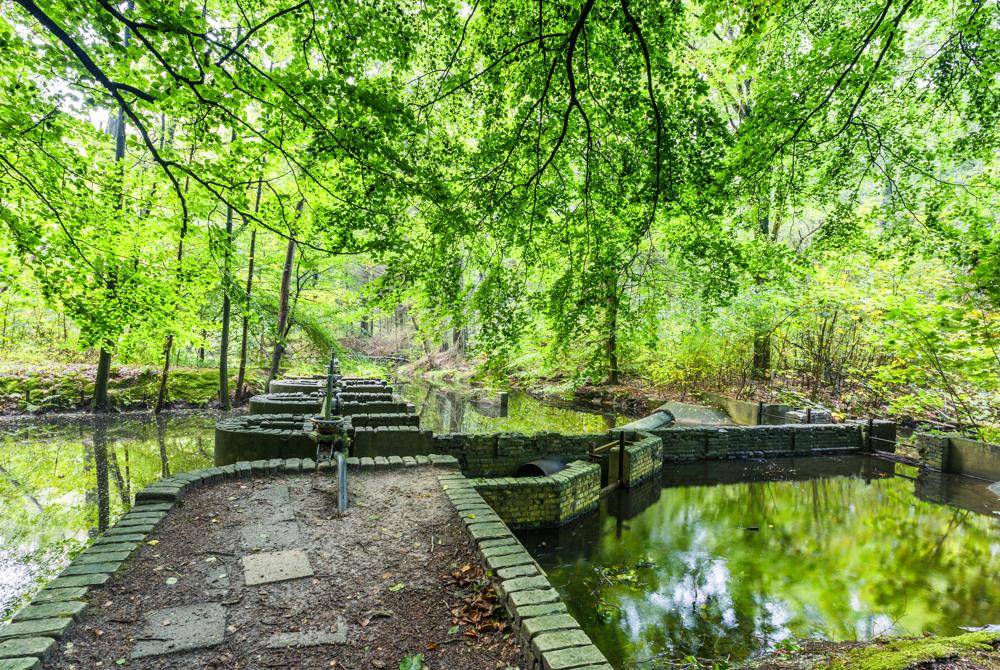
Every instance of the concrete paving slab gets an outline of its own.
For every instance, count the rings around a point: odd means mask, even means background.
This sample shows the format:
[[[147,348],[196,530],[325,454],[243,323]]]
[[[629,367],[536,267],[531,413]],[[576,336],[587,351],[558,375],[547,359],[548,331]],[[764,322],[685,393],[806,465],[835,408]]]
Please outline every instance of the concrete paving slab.
[[[246,550],[260,550],[281,549],[298,544],[301,540],[298,524],[293,521],[281,521],[283,522],[253,524],[243,527],[240,532],[242,548]]]
[[[145,618],[145,625],[130,656],[134,659],[211,647],[224,641],[226,615],[224,606],[219,603],[201,603],[192,605],[156,610],[148,613]]]
[[[307,556],[302,550],[296,550],[261,553],[247,556],[242,559],[244,570],[245,584],[250,585],[255,585],[290,580],[314,575]]]
[[[0,643],[0,659],[30,657],[34,657],[43,658],[52,650],[55,644],[55,640],[47,637],[33,637],[31,638],[12,639]]]

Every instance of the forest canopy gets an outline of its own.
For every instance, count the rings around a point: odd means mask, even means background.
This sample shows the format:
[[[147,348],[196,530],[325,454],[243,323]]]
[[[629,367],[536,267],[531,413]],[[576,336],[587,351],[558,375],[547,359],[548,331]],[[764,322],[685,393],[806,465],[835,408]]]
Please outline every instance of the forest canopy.
[[[202,0],[198,2],[0,0],[0,295],[4,311],[0,345],[9,360],[90,356],[99,361],[93,404],[103,407],[112,359],[161,366],[163,396],[170,363],[206,359],[220,369],[220,400],[229,406],[229,354],[240,355],[239,395],[247,365],[276,373],[286,350],[303,354],[346,342],[364,348],[387,333],[406,335],[392,346],[430,360],[444,348],[473,356],[484,370],[531,385],[617,384],[633,377],[675,389],[727,388],[745,395],[763,387],[819,402],[835,397],[849,410],[914,415],[989,431],[1000,414],[1000,195],[1000,10],[995,2],[925,0],[582,1]]]

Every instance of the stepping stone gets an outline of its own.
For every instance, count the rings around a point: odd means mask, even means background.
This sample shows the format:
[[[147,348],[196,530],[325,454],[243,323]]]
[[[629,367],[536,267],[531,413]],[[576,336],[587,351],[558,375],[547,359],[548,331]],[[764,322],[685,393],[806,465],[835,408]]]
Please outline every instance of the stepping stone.
[[[52,602],[79,600],[84,599],[89,590],[85,587],[73,587],[71,588],[48,588],[44,589],[33,598],[32,603],[37,604]]]
[[[12,658],[10,659],[0,659],[0,670],[36,670],[42,667],[37,658]]]
[[[51,651],[55,644],[55,639],[44,637],[33,637],[31,638],[12,639],[0,643],[0,659],[28,657],[44,657]]]
[[[277,582],[311,576],[314,574],[307,557],[303,550],[292,550],[257,554],[246,556],[242,559],[244,570],[245,585],[253,585]]]
[[[0,641],[12,638],[30,638],[46,636],[58,637],[64,633],[72,623],[72,619],[63,617],[53,618],[10,623],[0,626]]]
[[[99,586],[104,584],[110,579],[110,575],[106,573],[98,573],[100,574],[80,575],[76,575],[56,578],[49,582],[49,586],[56,588],[81,587],[88,586]]]
[[[347,643],[347,623],[339,617],[334,631],[323,630],[277,633],[269,638],[266,645],[269,649],[278,649],[332,645],[342,645]]]
[[[202,603],[200,604],[169,608],[149,612],[145,617],[145,624],[131,655],[133,659],[211,647],[224,641],[226,615],[224,606],[219,603]]]
[[[67,567],[61,574],[61,576],[91,575],[104,573],[113,574],[121,565],[121,561],[111,562],[106,562],[75,563]]]
[[[265,524],[254,524],[243,527],[240,532],[242,549],[249,550],[282,549],[297,544],[301,539],[298,524],[294,521]]]
[[[33,604],[23,607],[15,613],[12,621],[16,622],[40,619],[45,619],[59,617],[66,617],[75,618],[83,612],[86,608],[86,603],[77,601],[65,601],[63,602],[57,602],[37,604]]]

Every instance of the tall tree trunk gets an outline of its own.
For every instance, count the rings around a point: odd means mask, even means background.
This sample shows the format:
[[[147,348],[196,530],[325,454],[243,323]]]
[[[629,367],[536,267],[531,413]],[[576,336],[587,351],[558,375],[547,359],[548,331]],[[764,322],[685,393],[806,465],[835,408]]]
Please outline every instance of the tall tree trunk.
[[[226,232],[223,271],[223,291],[222,324],[219,360],[219,399],[222,410],[232,409],[229,395],[228,358],[230,331],[230,314],[231,310],[229,269],[232,232],[233,211],[231,207],[227,207]]]
[[[611,385],[616,385],[620,382],[619,373],[619,366],[617,346],[617,319],[620,302],[620,298],[616,292],[613,292],[609,298],[608,303],[608,312],[606,348],[607,362],[609,367],[608,382]]]
[[[231,283],[230,270],[230,254],[232,246],[233,218],[233,211],[231,205],[227,205],[226,223],[224,244],[222,288],[223,290],[222,325],[220,340],[219,375],[219,395],[220,405],[223,410],[231,410],[231,403],[229,395],[228,363],[231,303],[230,290]],[[230,147],[234,144],[236,137],[236,131],[232,130],[230,140]],[[239,30],[236,38],[239,39]]]
[[[164,408],[166,400],[171,355],[174,339],[173,333],[169,333],[165,339],[164,346],[164,363],[161,373],[156,404],[154,414],[160,414]],[[176,295],[180,295],[183,282],[183,269],[184,245],[187,232],[187,223],[183,221],[179,236],[176,257],[176,276],[177,290]],[[193,156],[195,152],[195,147],[192,143],[189,153],[189,162],[193,161]],[[185,180],[184,193],[188,191],[190,180],[187,176]]]
[[[242,317],[241,347],[239,368],[236,388],[237,400],[241,402],[246,399],[247,394],[244,390],[248,349],[249,311],[249,306],[252,294],[253,279],[255,259],[256,227],[251,232],[245,300]],[[256,215],[259,211],[262,193],[263,173],[263,167],[258,177],[254,211]]]
[[[241,344],[239,368],[236,386],[237,400],[241,402],[247,397],[244,390],[248,349],[249,312],[247,306],[243,310],[242,323]],[[256,228],[251,233],[245,300],[249,301],[252,294],[253,277],[255,256]]]
[[[285,259],[282,272],[279,299],[278,320],[274,345],[268,379],[268,385],[277,376],[280,366],[281,358],[285,349],[285,340],[289,311],[289,305],[291,278],[294,262],[296,247],[293,237],[289,235]],[[296,207],[296,221],[301,214],[305,199],[300,199]]]

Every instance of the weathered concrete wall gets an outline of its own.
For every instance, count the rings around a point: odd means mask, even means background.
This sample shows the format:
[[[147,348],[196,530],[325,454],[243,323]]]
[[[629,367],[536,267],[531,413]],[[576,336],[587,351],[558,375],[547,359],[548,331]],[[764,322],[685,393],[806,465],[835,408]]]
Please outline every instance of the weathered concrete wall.
[[[573,435],[564,435],[557,433],[541,433],[530,435],[516,433],[480,434],[451,433],[434,436],[433,453],[453,455],[458,459],[464,472],[470,476],[483,477],[501,477],[511,475],[524,463],[546,456],[552,456],[573,460],[586,459],[589,451],[594,447],[608,443],[611,439],[607,434]]]
[[[597,464],[575,461],[564,470],[554,475],[542,477],[503,478],[480,478],[470,480],[476,490],[505,523],[513,527],[524,528],[539,528],[559,526],[586,512],[596,509],[600,499],[601,481],[601,470]]]
[[[788,423],[784,415],[795,408],[789,405],[749,402],[737,400],[717,393],[706,392],[701,395],[705,401],[721,408],[727,412],[735,423],[748,426],[763,425],[778,425]]]
[[[917,452],[921,465],[944,472],[971,476],[994,481],[1000,481],[1000,445],[977,441],[955,434],[942,434],[918,433],[915,437]]]
[[[216,423],[214,460],[215,466],[224,466],[243,460],[254,460],[284,458],[310,458],[316,455],[316,442],[305,432],[306,416],[290,414],[274,414],[270,415],[250,415],[230,417]]]
[[[707,459],[747,458],[770,456],[786,456],[861,451],[864,447],[862,426],[853,424],[791,424],[778,426],[681,427],[648,431],[662,440],[664,461],[681,461]]]
[[[949,436],[949,471],[995,481],[1000,481],[1000,445],[977,441],[959,436]]]

